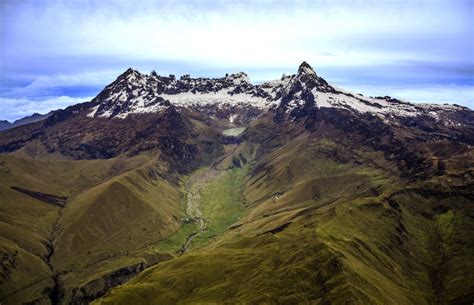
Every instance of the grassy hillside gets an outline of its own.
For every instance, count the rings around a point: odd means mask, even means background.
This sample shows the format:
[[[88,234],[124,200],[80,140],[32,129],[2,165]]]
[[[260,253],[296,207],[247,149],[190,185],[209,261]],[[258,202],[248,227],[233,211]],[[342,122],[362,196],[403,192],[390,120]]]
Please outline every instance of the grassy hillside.
[[[171,109],[160,116],[150,115],[122,120],[90,119],[83,113],[61,112],[44,126],[33,124],[1,134],[3,152],[11,152],[0,156],[0,251],[3,258],[0,279],[0,303],[15,304],[26,302],[65,304],[70,302],[85,303],[104,294],[108,289],[129,279],[145,268],[171,258],[173,254],[156,248],[160,241],[173,235],[187,225],[184,221],[185,207],[183,200],[184,185],[180,181],[180,175],[202,165],[207,165],[222,152],[219,131],[211,128],[201,115],[188,116]],[[51,198],[57,198],[62,204],[55,204]]]
[[[93,304],[261,304],[458,304],[469,304],[473,298],[474,279],[468,270],[473,270],[474,240],[472,235],[474,211],[471,198],[465,194],[453,195],[433,188],[433,181],[413,183],[399,177],[396,166],[381,155],[363,147],[353,148],[328,138],[313,138],[306,133],[265,151],[257,152],[258,159],[246,155],[251,168],[241,189],[246,199],[246,208],[241,217],[218,237],[182,256],[150,268],[126,284],[113,290],[105,297]],[[210,196],[203,204],[212,204],[214,196]],[[214,194],[219,194],[219,186],[213,185]],[[245,156],[236,152],[233,157]],[[250,142],[242,145],[253,146]]]
[[[131,118],[122,125],[117,121],[96,120],[95,125],[108,127],[95,135],[88,118],[75,117],[73,122],[81,125],[58,122],[51,131],[29,142],[13,153],[0,155],[0,252],[2,259],[0,302],[7,304],[34,302],[41,304],[86,304],[92,301],[96,304],[324,304],[471,304],[474,297],[474,255],[473,220],[474,152],[468,145],[433,139],[399,148],[396,136],[388,131],[371,139],[373,121],[357,128],[353,136],[316,118],[308,131],[304,122],[277,123],[269,116],[253,121],[240,138],[217,136],[227,123],[206,120],[196,113],[183,115],[174,110],[158,120],[151,115],[143,118],[151,126],[139,125],[139,118]],[[128,137],[108,159],[73,160],[69,158],[101,157],[104,142],[112,147],[119,136]],[[67,125],[68,145],[59,145],[64,137],[62,124]],[[335,124],[351,130],[350,124],[331,117]],[[65,200],[65,205],[52,204],[50,198]],[[85,150],[76,146],[84,141],[92,145]],[[122,128],[115,135],[113,126]]]
[[[179,186],[171,184],[158,176],[163,170],[152,155],[143,154],[132,158],[121,157],[107,160],[75,161],[51,161],[4,155],[0,156],[1,170],[0,174],[1,248],[5,263],[2,274],[2,298],[8,297],[7,304],[48,298],[44,293],[50,291],[54,285],[52,274],[58,275],[62,288],[71,289],[87,283],[105,273],[142,262],[153,265],[163,257],[147,250],[147,246],[174,232],[180,225]],[[63,209],[11,189],[11,185],[44,193],[69,197]]]

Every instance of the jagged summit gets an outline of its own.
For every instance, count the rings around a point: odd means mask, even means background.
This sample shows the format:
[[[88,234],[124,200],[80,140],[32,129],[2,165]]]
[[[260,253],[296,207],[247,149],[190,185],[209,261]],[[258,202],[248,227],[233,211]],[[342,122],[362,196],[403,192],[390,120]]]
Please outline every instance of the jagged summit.
[[[134,68],[129,67],[122,75],[133,74],[131,73],[136,73],[139,71],[132,69]]]
[[[301,74],[314,75],[312,74],[316,75],[316,74],[313,68],[305,61],[303,61],[300,65],[298,69],[298,74],[301,75]]]
[[[141,73],[137,70],[134,69],[130,67],[128,69],[124,71],[121,75],[119,75],[118,79],[121,78],[127,78],[133,75],[141,75]]]
[[[298,68],[297,73],[289,76],[283,75],[280,79],[256,85],[252,84],[247,74],[243,72],[228,74],[221,78],[191,77],[188,73],[177,78],[173,75],[163,76],[153,71],[148,75],[143,74],[136,70],[129,68],[118,77],[114,82],[109,85],[92,101],[93,108],[87,116],[94,117],[117,118],[125,118],[130,115],[159,112],[165,110],[171,105],[184,108],[190,108],[200,111],[204,109],[212,112],[227,113],[229,117],[235,114],[238,109],[253,109],[258,113],[262,112],[275,111],[292,115],[305,115],[318,108],[339,108],[358,113],[370,113],[389,121],[391,117],[412,117],[422,115],[429,116],[436,120],[440,120],[443,116],[443,112],[460,110],[464,107],[449,105],[425,105],[403,102],[392,98],[380,97],[373,98],[349,92],[331,85],[324,79],[316,74],[315,70],[304,60]]]
[[[250,79],[247,74],[243,72],[238,72],[240,73],[236,73],[228,75],[225,78],[236,84],[239,84],[243,82],[250,84]]]

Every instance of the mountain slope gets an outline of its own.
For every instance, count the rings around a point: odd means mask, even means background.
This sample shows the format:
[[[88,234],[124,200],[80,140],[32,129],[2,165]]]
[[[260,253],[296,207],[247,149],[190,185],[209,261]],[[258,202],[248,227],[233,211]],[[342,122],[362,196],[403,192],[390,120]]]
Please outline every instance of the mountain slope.
[[[384,159],[383,155],[364,147],[355,150],[332,140],[303,133],[266,152],[261,151],[258,160],[252,160],[250,155],[238,153],[233,157],[249,160],[252,170],[241,190],[247,199],[243,217],[229,228],[227,232],[189,254],[149,269],[125,285],[114,290],[97,304],[126,304],[130,302],[155,304],[172,303],[285,303],[420,304],[467,304],[472,297],[474,278],[465,271],[471,269],[474,241],[468,232],[472,229],[472,181],[462,189],[441,190],[434,180],[413,182],[400,178],[396,165]],[[340,160],[343,155],[356,155],[357,160]],[[251,132],[256,132],[251,126],[248,131],[248,141],[252,144]],[[472,150],[467,157],[472,161]],[[472,165],[464,170],[472,170]]]
[[[180,203],[180,173],[189,171],[198,165],[207,162],[220,151],[217,133],[196,119],[181,115],[171,108],[159,117],[123,122],[110,126],[107,120],[88,119],[85,115],[64,119],[55,115],[41,125],[36,123],[25,126],[25,130],[33,130],[33,135],[27,132],[23,134],[18,129],[6,131],[29,138],[22,147],[13,154],[2,155],[4,170],[0,175],[2,186],[1,222],[5,225],[1,232],[2,237],[6,239],[2,246],[5,262],[2,280],[2,301],[11,304],[32,301],[59,303],[64,302],[86,302],[103,294],[110,286],[117,285],[147,267],[171,256],[149,251],[148,246],[170,235],[180,227],[183,210]],[[58,207],[16,191],[13,187],[67,198],[64,207]],[[26,270],[34,268],[44,268],[31,278]],[[42,229],[32,228],[29,224],[36,221]],[[128,141],[117,144],[124,139]]]
[[[29,116],[17,120],[12,123],[9,122],[5,120],[4,121],[0,121],[0,131],[9,129],[28,124],[44,120],[48,118],[48,117],[52,115],[52,112],[49,112],[49,113],[42,115],[38,113],[35,113]]]
[[[67,125],[74,139],[80,133],[79,128],[91,129],[91,124],[97,124],[93,130],[106,128],[115,124],[114,128],[122,129],[126,126],[134,131],[151,120],[173,113],[187,111],[204,115],[207,119],[228,120],[230,124],[247,124],[253,119],[266,113],[274,113],[277,120],[317,117],[327,113],[346,113],[353,118],[371,121],[381,121],[380,126],[404,129],[410,129],[409,136],[421,130],[459,141],[472,142],[474,120],[472,111],[467,108],[455,105],[413,104],[386,97],[370,98],[348,92],[330,85],[325,80],[318,76],[308,64],[303,62],[295,75],[283,76],[281,80],[266,82],[260,85],[252,85],[244,73],[232,74],[222,78],[211,79],[205,78],[192,78],[188,75],[182,76],[178,81],[174,76],[164,77],[155,74],[145,75],[131,69],[127,70],[90,102],[69,107],[64,110],[54,112],[43,124],[28,125],[29,130],[13,130],[0,134],[0,151],[7,152],[15,151],[33,141],[41,140],[54,130],[64,131],[62,121],[69,120]],[[107,153],[115,143],[101,143],[102,151],[93,151],[100,158],[109,158],[120,152]],[[73,158],[93,158],[87,147],[81,147]],[[91,149],[95,150],[97,144],[86,141],[85,145],[92,145]],[[137,124],[144,116],[148,121],[144,124]],[[123,122],[112,120],[98,120],[112,118],[125,120]],[[129,135],[125,138],[135,138],[141,134]],[[114,138],[115,134],[107,134],[107,138]],[[47,146],[48,151],[57,150]],[[127,149],[132,143],[126,142]],[[75,124],[71,124],[71,120],[76,120]]]
[[[91,101],[54,112],[49,118],[0,133],[0,210],[2,265],[0,302],[10,304],[35,301],[46,304],[86,304],[94,300],[99,304],[247,303],[382,304],[471,304],[474,296],[474,279],[468,271],[473,269],[474,245],[472,234],[474,190],[474,112],[457,105],[415,105],[387,97],[366,97],[336,88],[315,73],[307,63],[302,63],[296,74],[254,86],[243,72],[216,79],[149,75],[128,69]],[[246,131],[230,137],[224,130],[239,127]]]

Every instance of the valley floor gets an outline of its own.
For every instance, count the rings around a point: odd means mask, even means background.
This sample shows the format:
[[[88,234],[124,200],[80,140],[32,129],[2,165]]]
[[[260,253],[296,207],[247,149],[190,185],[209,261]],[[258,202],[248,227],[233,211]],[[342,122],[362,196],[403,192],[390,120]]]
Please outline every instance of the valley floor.
[[[156,249],[157,252],[168,252],[174,254],[181,255],[187,252],[191,248],[195,249],[205,245],[228,230],[229,226],[240,218],[245,208],[243,194],[243,187],[245,175],[248,169],[238,167],[230,168],[224,168],[221,163],[225,156],[212,165],[197,170],[183,179],[184,189],[185,193],[184,198],[185,209],[186,213],[182,220],[182,226],[177,232],[159,243]],[[236,147],[231,147],[227,149],[233,150]]]

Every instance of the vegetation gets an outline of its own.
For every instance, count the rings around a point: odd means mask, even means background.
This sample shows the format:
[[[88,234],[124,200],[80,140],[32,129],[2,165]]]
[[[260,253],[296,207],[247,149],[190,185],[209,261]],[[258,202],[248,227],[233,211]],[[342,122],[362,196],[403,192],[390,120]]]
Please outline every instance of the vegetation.
[[[57,274],[62,286],[67,290],[87,283],[106,273],[141,262],[148,264],[155,263],[160,258],[148,249],[148,245],[178,229],[180,212],[175,203],[180,196],[177,187],[149,173],[160,172],[160,167],[151,155],[144,154],[131,158],[122,157],[106,160],[71,161],[38,160],[22,156],[0,155],[0,204],[2,235],[1,251],[5,262],[2,283],[1,298],[8,297],[8,303],[19,303],[24,300],[49,299],[43,292],[53,289],[52,275]],[[44,202],[11,189],[12,185],[31,190],[68,197],[66,206],[62,209],[55,205]],[[153,198],[162,198],[158,202]]]
[[[473,152],[461,145],[456,150],[447,144],[420,144],[417,150],[430,157],[421,162],[418,158],[400,161],[397,151],[382,151],[367,139],[356,141],[339,131],[314,123],[310,132],[297,123],[279,125],[266,116],[254,121],[240,138],[216,138],[208,123],[195,114],[183,127],[209,136],[209,144],[196,144],[187,139],[165,138],[165,148],[170,150],[168,156],[162,150],[138,151],[108,159],[70,160],[47,154],[37,142],[28,144],[28,150],[35,150],[35,159],[26,148],[14,153],[0,155],[0,249],[2,257],[0,303],[11,304],[26,302],[51,303],[55,301],[102,304],[407,304],[471,304],[474,294],[474,236],[474,207],[472,203]],[[63,208],[13,190],[12,186],[68,198]],[[407,162],[424,170],[411,177],[406,176]],[[439,152],[440,146],[449,149],[449,153]]]
[[[193,239],[192,247],[196,247],[204,244],[228,230],[229,226],[238,220],[242,214],[245,203],[242,194],[242,185],[245,177],[246,169],[234,168],[220,173],[211,181],[204,185],[198,186],[200,204],[205,222],[205,230]]]
[[[310,139],[304,135],[290,141],[284,148],[274,150],[262,158],[251,161],[251,170],[246,173],[243,193],[246,199],[246,208],[240,219],[218,235],[212,234],[213,241],[180,257],[150,268],[123,286],[113,289],[111,293],[93,304],[126,304],[130,303],[165,304],[261,304],[468,304],[474,290],[474,278],[466,272],[474,267],[472,262],[474,243],[468,218],[474,216],[470,198],[463,197],[442,199],[437,195],[429,195],[429,184],[408,184],[397,176],[397,170],[379,154],[364,150],[353,150],[328,139]],[[209,183],[209,195],[204,188],[203,205],[212,208],[224,194],[228,194],[226,179]],[[209,209],[208,213],[219,215],[219,209]]]

